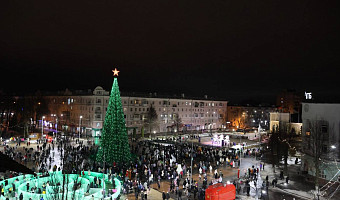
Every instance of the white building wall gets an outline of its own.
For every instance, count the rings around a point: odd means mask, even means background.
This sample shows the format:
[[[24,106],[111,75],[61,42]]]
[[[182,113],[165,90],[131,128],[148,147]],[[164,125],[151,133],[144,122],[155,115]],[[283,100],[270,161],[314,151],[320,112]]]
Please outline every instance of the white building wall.
[[[313,103],[302,103],[302,123],[303,121],[302,131],[304,147],[305,154],[302,158],[302,163],[301,167],[303,171],[306,171],[310,174],[315,176],[314,158],[307,153],[312,151],[307,148],[307,138],[306,134],[307,130],[307,124],[311,123],[312,124],[316,121],[322,121],[322,124],[328,124],[328,128],[329,140],[328,144],[324,143],[323,145],[327,148],[327,153],[322,155],[320,163],[320,177],[329,180],[338,172],[339,158],[339,141],[340,135],[339,131],[340,119],[340,104]],[[330,148],[333,144],[337,148],[335,149]],[[337,163],[334,162],[336,159]]]
[[[316,103],[303,103],[302,106],[302,120],[303,124],[307,124],[307,120],[312,121],[319,120],[323,120],[328,122],[328,124],[331,141],[335,143],[335,145],[339,146],[340,132],[339,134],[340,116],[340,104],[336,104]],[[303,132],[305,132],[305,126],[303,126]]]
[[[270,125],[269,129],[271,133],[273,131],[273,127],[275,126],[279,126],[280,122],[287,122],[287,124],[290,120],[289,117],[290,119],[290,115],[291,114],[287,113],[271,112],[270,115]]]

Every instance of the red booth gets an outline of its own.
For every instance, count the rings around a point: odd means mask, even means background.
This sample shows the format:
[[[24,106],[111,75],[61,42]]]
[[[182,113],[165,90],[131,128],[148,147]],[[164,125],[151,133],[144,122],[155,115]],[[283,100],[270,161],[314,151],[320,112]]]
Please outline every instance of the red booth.
[[[218,183],[208,187],[205,192],[205,199],[208,200],[234,200],[236,197],[236,189],[234,185],[232,184],[227,184],[225,187],[223,183]]]

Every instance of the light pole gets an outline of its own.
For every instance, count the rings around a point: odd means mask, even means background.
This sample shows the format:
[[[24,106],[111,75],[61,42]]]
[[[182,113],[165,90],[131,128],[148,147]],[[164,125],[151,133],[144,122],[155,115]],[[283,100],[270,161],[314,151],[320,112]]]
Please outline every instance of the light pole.
[[[54,136],[57,136],[57,114],[51,114],[51,117],[54,117],[56,121],[55,125],[55,129],[56,133],[55,132],[56,135]]]
[[[42,116],[42,133],[41,138],[43,138],[43,132],[44,134],[43,130],[44,126],[43,128],[43,121],[45,117],[46,116]]]
[[[56,137],[57,139],[58,127],[58,117],[56,117]]]
[[[103,162],[103,181],[102,179],[103,187],[103,200],[105,197],[105,177],[104,179],[105,173],[105,151],[103,151],[103,159],[104,157]]]
[[[80,116],[79,121],[79,139],[80,141],[80,137],[81,127],[81,122],[82,116]]]
[[[63,114],[61,114],[61,131],[64,132],[66,132],[64,130],[64,126],[62,122],[63,122]]]
[[[240,147],[239,151],[240,157],[239,155],[240,164],[241,166],[241,161],[242,151],[243,153],[242,148],[243,146],[241,141],[242,137],[241,133],[240,136],[240,142],[239,147],[240,145],[239,149]],[[240,169],[240,166],[239,167]]]
[[[191,177],[190,184],[191,182],[190,186],[192,186],[192,182],[193,178],[192,180],[193,168],[193,133],[192,135],[192,139],[191,137],[192,141],[191,156]]]

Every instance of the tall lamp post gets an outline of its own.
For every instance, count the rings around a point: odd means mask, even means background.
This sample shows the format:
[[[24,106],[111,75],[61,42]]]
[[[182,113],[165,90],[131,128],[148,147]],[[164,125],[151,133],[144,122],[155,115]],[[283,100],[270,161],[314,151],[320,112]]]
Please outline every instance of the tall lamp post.
[[[56,117],[56,126],[55,124],[56,128],[56,136],[57,138],[58,128],[58,117]]]
[[[194,138],[192,133],[192,139],[191,137],[192,142],[191,153],[191,177],[190,184],[191,182],[190,186],[192,186],[192,181],[193,183],[192,179],[193,180],[192,176],[193,172],[193,138]]]
[[[42,133],[41,138],[43,138],[43,132],[44,134],[43,127],[44,129],[43,121],[45,117],[46,116],[42,116]]]
[[[56,122],[55,125],[55,135],[57,138],[57,130],[58,132],[57,127],[57,114],[51,114],[51,117],[54,117]]]
[[[82,116],[80,116],[79,121],[79,139],[80,141],[80,137],[81,127],[81,122]]]

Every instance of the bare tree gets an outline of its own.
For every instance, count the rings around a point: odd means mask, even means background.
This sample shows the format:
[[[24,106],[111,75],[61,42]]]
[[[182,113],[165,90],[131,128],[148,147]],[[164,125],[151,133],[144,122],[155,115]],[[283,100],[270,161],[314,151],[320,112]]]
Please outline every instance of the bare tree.
[[[283,159],[284,163],[284,171],[287,172],[288,167],[288,155],[289,149],[290,147],[287,139],[289,134],[288,131],[290,127],[291,126],[287,123],[280,122],[279,126],[274,127],[270,137],[269,146],[270,144],[271,149],[272,163],[274,171],[275,171],[275,165],[279,165],[280,161]]]
[[[177,113],[175,114],[174,115],[174,120],[173,118],[174,124],[175,125],[178,132],[179,132],[180,127],[183,125],[182,120],[179,116],[179,114]]]
[[[321,164],[323,158],[327,158],[324,155],[328,153],[327,145],[329,144],[329,130],[328,125],[326,121],[316,119],[312,121],[307,120],[307,121],[308,122],[304,123],[305,128],[304,139],[304,153],[312,157],[315,176],[315,181],[314,179],[316,189],[320,188],[319,187],[320,168]]]
[[[156,111],[152,105],[151,105],[147,114],[147,117],[145,121],[144,122],[149,131],[150,135],[152,131],[152,130],[158,126],[158,116]]]

